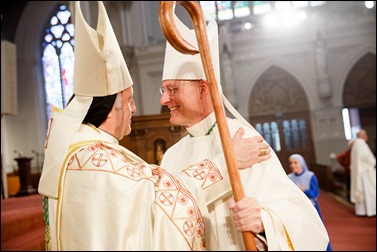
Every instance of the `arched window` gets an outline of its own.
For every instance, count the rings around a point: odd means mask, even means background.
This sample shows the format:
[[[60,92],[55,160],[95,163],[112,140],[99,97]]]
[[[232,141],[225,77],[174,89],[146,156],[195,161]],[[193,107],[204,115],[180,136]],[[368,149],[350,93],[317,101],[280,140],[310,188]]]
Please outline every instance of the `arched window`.
[[[217,19],[218,21],[229,20],[246,17],[255,16],[272,13],[273,12],[279,13],[294,10],[305,9],[325,5],[327,1],[199,1],[204,15],[207,20],[211,18]]]
[[[45,29],[45,32],[42,43],[43,51],[42,60],[43,68],[44,86],[46,101],[46,106],[47,120],[50,116],[51,106],[63,109],[66,105],[73,93],[73,74],[74,54],[73,50],[74,42],[74,27],[71,20],[71,14],[66,5],[59,5],[57,11],[51,18],[49,23]]]

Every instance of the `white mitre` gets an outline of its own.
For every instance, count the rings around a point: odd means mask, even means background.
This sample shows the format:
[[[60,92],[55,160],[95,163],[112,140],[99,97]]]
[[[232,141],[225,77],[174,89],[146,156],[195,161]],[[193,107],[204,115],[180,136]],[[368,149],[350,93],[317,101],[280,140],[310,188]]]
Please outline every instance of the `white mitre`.
[[[163,72],[162,81],[175,79],[192,80],[198,80],[202,79],[207,80],[201,58],[200,54],[191,55],[189,54],[184,54],[178,51],[167,41],[166,46],[164,65]],[[208,22],[207,31],[209,44],[213,66],[219,91],[222,96],[223,105],[228,109],[230,113],[247,127],[253,128],[247,120],[243,118],[228,100],[222,92],[222,89],[220,79],[220,65],[219,52],[218,29],[217,23],[213,18]],[[194,30],[191,30],[173,13],[176,27],[183,39],[190,43],[192,47],[199,51],[196,35]]]
[[[184,54],[178,51],[167,41],[166,47],[162,80],[174,79],[191,80],[198,80],[202,79],[207,80],[201,58],[199,53],[194,55]],[[207,29],[208,41],[217,83],[220,84],[219,50],[218,35],[218,27],[216,21],[212,19],[208,22]],[[196,35],[194,30],[190,30],[174,13],[174,20],[176,27],[182,38],[192,45],[192,47],[199,51]]]
[[[59,185],[60,177],[64,168],[66,153],[74,136],[78,130],[90,107],[93,97],[101,97],[116,94],[132,86],[133,82],[111,24],[102,1],[98,1],[98,16],[97,29],[95,30],[87,24],[82,13],[79,0],[75,4],[75,42],[74,53],[75,57],[74,68],[74,91],[75,96],[63,111],[52,111],[45,143],[45,158],[42,173],[39,183],[38,192],[49,197],[58,198]]]

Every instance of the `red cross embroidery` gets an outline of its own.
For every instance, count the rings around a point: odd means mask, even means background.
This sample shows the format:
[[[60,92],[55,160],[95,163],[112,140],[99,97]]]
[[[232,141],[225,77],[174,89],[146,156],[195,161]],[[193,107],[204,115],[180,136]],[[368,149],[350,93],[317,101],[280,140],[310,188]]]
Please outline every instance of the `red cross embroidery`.
[[[100,142],[98,142],[93,145],[97,146],[95,147],[99,149],[104,149],[103,146],[104,145]]]
[[[146,168],[147,167],[143,164],[142,164],[137,167],[141,170]]]
[[[93,155],[92,161],[93,165],[97,167],[100,167],[106,164],[107,162],[107,157],[103,155],[105,154],[100,153]]]
[[[189,207],[187,210],[187,212],[190,217],[194,217],[195,216],[195,212],[193,207]]]
[[[204,179],[206,175],[205,171],[201,170],[195,170],[194,172],[193,170],[193,175],[196,179],[201,180],[203,180]]]
[[[164,181],[163,183],[166,188],[171,188],[172,186],[172,185],[171,181],[167,180],[168,181]]]
[[[152,169],[152,175],[157,176],[155,175],[159,175],[159,170],[157,169]]]
[[[186,196],[185,195],[181,195],[180,197],[179,195],[179,202],[182,206],[183,205],[187,204],[188,201]]]
[[[196,230],[196,235],[198,238],[202,236],[203,236],[203,232],[202,228],[198,227]]]
[[[141,173],[136,167],[132,166],[131,167],[127,167],[127,171],[130,176],[135,178],[140,176],[141,174]]]
[[[170,193],[162,192],[164,193],[161,193],[159,197],[160,201],[163,205],[168,206],[172,205],[174,201],[174,198],[172,194]]]
[[[200,246],[204,251],[206,248],[206,243],[204,239],[202,239],[200,245]]]
[[[193,236],[194,232],[193,233],[194,226],[192,222],[188,220],[184,222],[183,227],[184,232],[189,236]]]
[[[217,177],[215,173],[211,172],[209,175],[209,179],[213,182],[217,180]]]

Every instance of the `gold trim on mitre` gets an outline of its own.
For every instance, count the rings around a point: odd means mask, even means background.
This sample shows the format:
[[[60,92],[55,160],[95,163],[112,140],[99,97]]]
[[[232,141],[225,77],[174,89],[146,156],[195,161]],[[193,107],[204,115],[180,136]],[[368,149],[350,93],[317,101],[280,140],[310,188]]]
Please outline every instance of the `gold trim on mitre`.
[[[178,51],[167,41],[165,55],[162,80],[176,79],[191,80],[197,80],[201,79],[206,80],[205,72],[204,69],[200,54],[191,55],[189,54],[184,54]],[[212,19],[208,23],[207,28],[207,32],[210,50],[217,83],[220,85],[220,75],[219,54],[218,31],[216,20]],[[192,45],[195,49],[199,51],[196,35],[194,30],[190,30],[174,13],[174,20],[176,27],[182,38]]]
[[[75,53],[74,86],[74,94],[84,96],[105,96],[115,94],[133,85],[131,77],[121,50],[106,11],[103,2],[98,0],[98,14],[97,31],[90,27],[83,17],[79,1],[76,2],[75,29]]]
[[[63,170],[64,172],[65,167],[63,167],[64,161],[66,159],[67,151],[84,118],[93,99],[93,97],[89,97],[75,96],[64,110],[52,110],[49,122],[48,131],[46,138],[43,167],[38,186],[38,192],[45,196],[57,199],[59,191],[60,185],[64,177]]]

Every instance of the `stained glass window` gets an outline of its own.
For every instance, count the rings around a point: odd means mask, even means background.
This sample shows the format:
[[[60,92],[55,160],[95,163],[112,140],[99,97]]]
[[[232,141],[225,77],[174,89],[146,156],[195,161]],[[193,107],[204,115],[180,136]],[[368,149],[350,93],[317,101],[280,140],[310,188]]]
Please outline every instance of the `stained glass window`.
[[[255,129],[257,130],[259,134],[263,136],[263,134],[262,125],[259,123],[255,125]]]
[[[270,122],[258,123],[255,125],[255,129],[259,132],[273,149],[276,153],[277,152],[296,149],[307,148],[308,146],[308,140],[306,122],[304,119],[294,119],[290,120],[284,120],[279,123],[275,121]],[[282,131],[280,131],[279,126],[280,123],[282,127]],[[282,147],[282,142],[284,144]]]
[[[267,122],[263,124],[263,136],[267,142],[271,145],[271,135],[270,126],[268,122]]]
[[[291,149],[292,149],[291,137],[291,133],[290,122],[286,120],[284,120],[283,123],[283,129],[285,141],[286,149],[290,150]]]
[[[295,119],[291,121],[291,130],[293,138],[293,145],[295,149],[298,149],[300,146],[300,142],[299,133],[300,133],[298,129],[298,124],[297,119],[296,121]]]
[[[301,146],[304,147],[308,147],[308,141],[306,133],[307,131],[306,127],[306,123],[304,119],[300,119],[299,122],[299,131],[301,138]]]
[[[74,54],[73,50],[74,42],[74,28],[71,19],[71,14],[66,5],[60,5],[56,13],[51,18],[48,27],[46,27],[42,43],[43,51],[42,61],[43,67],[44,86],[46,99],[46,108],[47,118],[51,117],[50,116],[51,107],[54,106],[61,109],[65,107],[73,93],[73,74]]]
[[[249,16],[250,14],[250,10],[249,5],[250,1],[201,1],[199,2],[203,11],[206,20],[213,18],[221,21],[222,20],[229,20],[234,18],[235,17],[242,17]]]
[[[249,1],[234,1],[234,16],[237,17],[242,17],[249,16],[250,14]]]
[[[212,18],[219,20],[229,20],[237,18],[247,17],[251,15],[260,15],[270,13],[274,11],[278,12],[282,12],[287,11],[291,9],[298,9],[308,7],[315,7],[320,6],[326,4],[326,1],[199,1],[205,17],[207,21]]]
[[[220,20],[228,20],[233,18],[232,1],[215,1],[217,2],[218,18]]]
[[[204,15],[207,20],[212,19],[212,18],[215,19],[217,18],[216,6],[215,1],[201,1],[200,4]]]
[[[272,140],[272,148],[276,151],[278,152],[281,151],[280,138],[279,130],[278,128],[278,124],[276,122],[272,122],[271,124]]]

